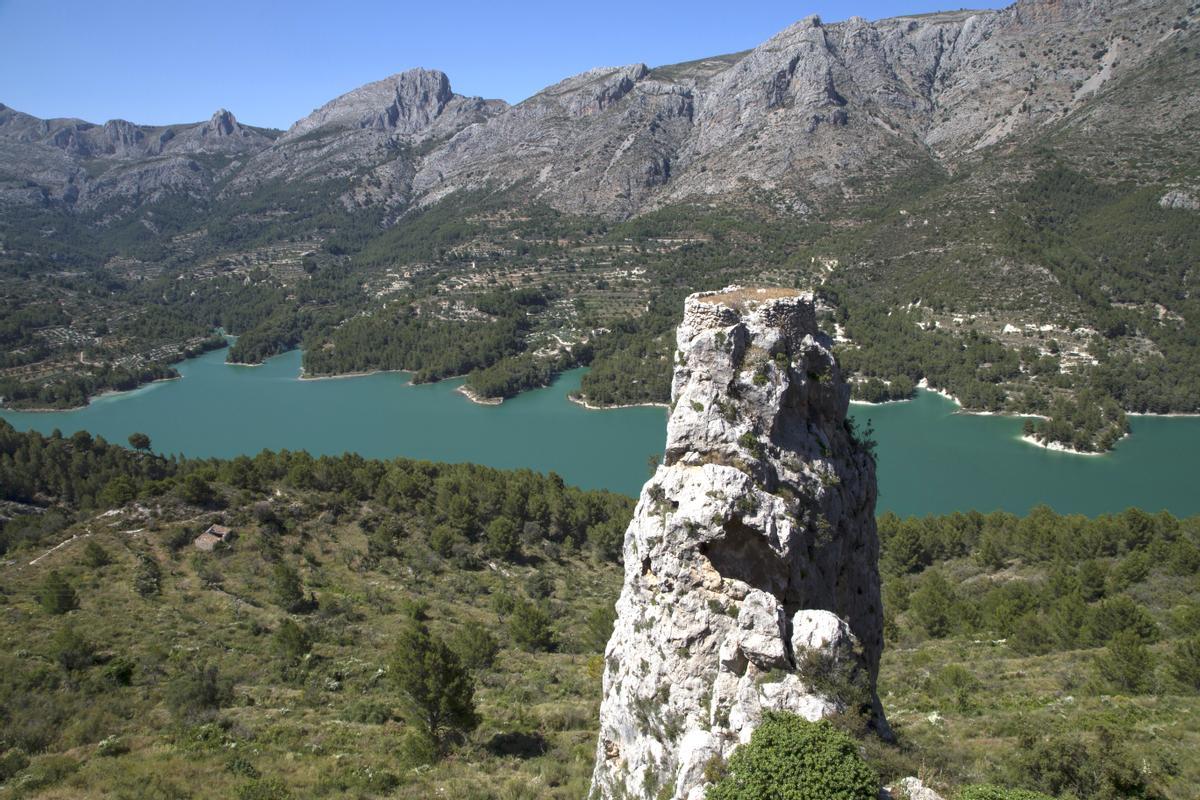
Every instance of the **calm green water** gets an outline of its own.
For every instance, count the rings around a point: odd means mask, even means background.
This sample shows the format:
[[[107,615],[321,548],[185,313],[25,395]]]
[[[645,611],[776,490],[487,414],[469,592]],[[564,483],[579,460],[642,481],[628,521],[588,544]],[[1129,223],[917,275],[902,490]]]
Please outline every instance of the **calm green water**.
[[[578,385],[583,370],[568,371],[550,388],[527,393],[498,406],[479,406],[454,392],[461,380],[412,387],[403,373],[318,381],[298,381],[300,354],[293,351],[256,368],[224,365],[224,352],[216,351],[179,365],[184,380],[154,384],[130,393],[100,398],[83,410],[51,413],[0,412],[16,428],[71,433],[82,428],[122,444],[132,431],[147,432],[157,452],[226,457],[268,449],[306,449],[315,454],[359,453],[368,457],[406,457],[558,472],[570,484],[636,494],[647,474],[647,458],[662,451],[666,414],[660,407],[589,411],[565,399]],[[902,515],[1002,508],[1020,513],[1041,502],[1061,511],[1094,514],[1135,506],[1184,514],[1199,513],[1200,419],[1135,418],[1132,435],[1105,457],[1087,457],[1051,452],[1019,442],[1020,420],[956,414],[954,404],[932,393],[922,393],[911,403],[853,407],[861,426],[872,421],[878,442],[880,511],[891,509]]]

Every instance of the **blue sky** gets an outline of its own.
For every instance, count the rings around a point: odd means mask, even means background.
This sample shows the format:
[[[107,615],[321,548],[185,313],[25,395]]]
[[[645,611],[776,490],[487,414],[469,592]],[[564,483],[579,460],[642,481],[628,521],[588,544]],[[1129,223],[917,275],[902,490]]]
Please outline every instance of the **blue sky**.
[[[548,84],[591,67],[643,61],[653,66],[751,48],[801,17],[815,12],[828,22],[856,14],[870,19],[959,7],[950,0],[754,2],[695,0],[606,0],[602,3],[556,2],[386,2],[378,1],[308,2],[145,0],[0,0],[0,102],[41,117],[75,116],[99,123],[112,117],[157,125],[198,120],[225,106],[246,123],[283,128],[333,97],[360,85],[415,66],[443,69],[458,93],[519,101]],[[1000,7],[1008,3],[981,0],[970,7]]]

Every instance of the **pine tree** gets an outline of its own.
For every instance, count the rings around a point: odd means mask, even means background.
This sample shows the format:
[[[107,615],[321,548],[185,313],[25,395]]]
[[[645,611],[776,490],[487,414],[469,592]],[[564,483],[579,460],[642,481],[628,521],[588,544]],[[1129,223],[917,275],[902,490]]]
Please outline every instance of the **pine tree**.
[[[1154,657],[1137,633],[1130,631],[1119,631],[1109,642],[1105,651],[1097,660],[1098,671],[1102,677],[1120,691],[1139,694],[1149,691],[1152,686],[1154,666]]]
[[[412,721],[419,725],[426,736],[435,743],[439,753],[443,753],[453,739],[474,729],[479,722],[474,703],[474,682],[469,671],[454,652],[422,623],[414,619],[400,635],[391,671],[396,686],[407,702]]]
[[[37,592],[37,599],[42,608],[49,613],[59,615],[78,608],[79,604],[78,597],[74,589],[57,570],[50,572],[40,586]]]

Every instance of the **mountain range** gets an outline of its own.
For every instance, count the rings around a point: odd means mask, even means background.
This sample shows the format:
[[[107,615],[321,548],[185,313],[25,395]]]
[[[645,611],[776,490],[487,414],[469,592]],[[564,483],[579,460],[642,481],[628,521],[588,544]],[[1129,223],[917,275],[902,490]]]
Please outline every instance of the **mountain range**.
[[[565,212],[621,218],[694,198],[738,199],[753,191],[768,192],[775,206],[809,214],[860,177],[877,183],[924,164],[953,171],[997,151],[1052,137],[1070,140],[1081,163],[1104,158],[1110,143],[1154,147],[1147,180],[1159,178],[1194,151],[1198,89],[1196,52],[1179,59],[1180,42],[1192,42],[1196,7],[1183,0],[1023,0],[1003,10],[951,12],[826,24],[816,17],[804,18],[750,51],[655,68],[642,64],[596,69],[565,79],[516,104],[455,94],[445,73],[417,68],[368,84],[326,103],[282,132],[245,125],[223,108],[204,123],[147,127],[116,119],[99,125],[75,119],[39,119],[0,105],[0,201],[6,206],[45,205],[124,216],[169,194],[218,200],[262,191],[281,182],[323,185],[345,208],[382,207],[394,215],[465,190],[512,190]],[[1160,79],[1164,65],[1179,60],[1167,82]]]

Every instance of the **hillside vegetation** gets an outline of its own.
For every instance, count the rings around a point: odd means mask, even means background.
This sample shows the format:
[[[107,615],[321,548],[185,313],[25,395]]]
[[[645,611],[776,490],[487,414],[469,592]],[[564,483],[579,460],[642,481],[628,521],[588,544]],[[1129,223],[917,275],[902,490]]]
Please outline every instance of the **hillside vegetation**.
[[[578,798],[586,795],[594,755],[602,662],[620,582],[619,547],[632,504],[620,495],[574,490],[552,476],[461,466],[282,453],[223,461],[168,460],[80,434],[67,438],[22,434],[1,425],[0,480],[8,518],[0,532],[0,635],[4,643],[0,676],[0,797],[353,797]],[[1200,522],[1134,511],[1090,520],[1037,509],[1028,516],[964,514],[924,519],[881,518],[888,636],[879,689],[900,744],[884,745],[852,718],[838,721],[885,781],[920,773],[945,790],[987,781],[1063,797],[1189,797],[1200,776],[1193,754],[1199,746]],[[422,717],[398,678],[415,619],[470,672],[477,724],[446,735],[444,757],[422,734]],[[233,528],[232,542],[204,553],[192,541],[214,521]]]

